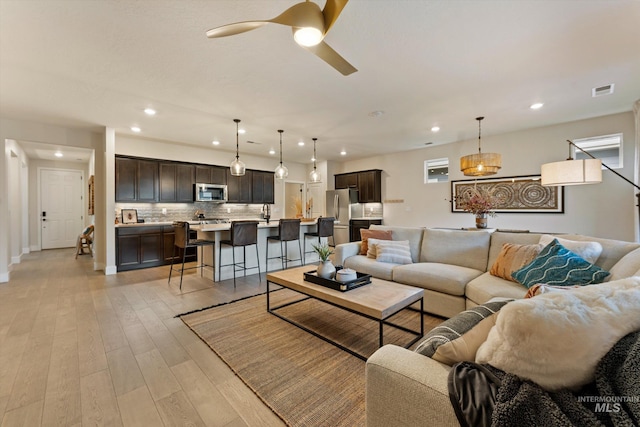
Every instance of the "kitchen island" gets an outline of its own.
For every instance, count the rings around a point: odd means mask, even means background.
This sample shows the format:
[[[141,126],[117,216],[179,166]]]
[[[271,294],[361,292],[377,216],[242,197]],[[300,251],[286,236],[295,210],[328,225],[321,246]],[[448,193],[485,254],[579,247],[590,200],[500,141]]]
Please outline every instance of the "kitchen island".
[[[214,268],[204,267],[204,276],[215,281],[233,278],[233,270],[231,266],[224,267],[221,272],[218,266],[218,252],[220,248],[220,241],[230,239],[230,224],[200,224],[191,226],[191,230],[197,230],[198,239],[214,240],[216,245],[204,247],[204,258],[208,264],[214,259]],[[260,221],[258,228],[258,252],[260,259],[260,272],[264,274],[267,270],[266,248],[267,242],[267,236],[278,235],[278,220],[271,220],[270,222]],[[248,267],[247,274],[258,274],[257,268],[250,268],[257,265],[256,254],[254,247],[249,247],[246,252],[246,266]],[[316,221],[303,221],[301,222],[300,237],[300,243],[303,253],[305,250],[304,233],[315,231]],[[297,260],[299,256],[298,245],[296,241],[288,243],[288,258]],[[222,265],[232,264],[232,247],[223,246]],[[279,259],[270,259],[268,266],[268,271],[280,270],[282,266]],[[276,256],[280,254],[279,244],[271,243],[269,250],[270,256]],[[237,252],[235,261],[242,260],[242,248],[234,248]],[[317,257],[309,255],[309,261],[317,261]],[[309,241],[306,251],[311,249],[311,241]],[[294,266],[301,265],[296,262],[290,263]]]

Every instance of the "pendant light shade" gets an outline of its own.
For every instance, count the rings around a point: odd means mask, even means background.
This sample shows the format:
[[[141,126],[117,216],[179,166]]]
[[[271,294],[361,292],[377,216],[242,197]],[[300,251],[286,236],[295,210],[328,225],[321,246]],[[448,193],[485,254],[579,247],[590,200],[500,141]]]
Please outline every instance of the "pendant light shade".
[[[236,124],[236,157],[232,162],[230,166],[230,171],[231,175],[236,176],[241,176],[245,175],[246,168],[244,163],[239,160],[239,127],[240,119],[233,119]]]
[[[288,169],[283,165],[282,158],[282,134],[285,130],[277,130],[280,134],[280,162],[278,166],[276,167],[275,172],[275,177],[278,179],[285,179],[288,175]]]
[[[313,169],[310,174],[309,179],[311,183],[320,183],[321,181],[321,177],[318,171],[317,172],[316,161],[317,160],[316,153],[316,144],[317,138],[312,138],[313,142],[314,142],[313,151]]]
[[[484,176],[496,174],[501,167],[501,154],[495,153],[481,153],[481,122],[485,117],[477,117],[479,129],[478,144],[478,153],[460,157],[460,168],[465,176]]]

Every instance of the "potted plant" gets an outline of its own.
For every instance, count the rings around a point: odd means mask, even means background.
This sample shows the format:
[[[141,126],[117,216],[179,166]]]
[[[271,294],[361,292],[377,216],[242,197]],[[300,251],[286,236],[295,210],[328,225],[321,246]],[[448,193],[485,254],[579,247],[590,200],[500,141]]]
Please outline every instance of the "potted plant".
[[[317,269],[317,273],[319,277],[331,279],[335,273],[336,270],[329,257],[335,252],[325,243],[321,245],[312,245],[313,249],[318,255],[321,261]]]

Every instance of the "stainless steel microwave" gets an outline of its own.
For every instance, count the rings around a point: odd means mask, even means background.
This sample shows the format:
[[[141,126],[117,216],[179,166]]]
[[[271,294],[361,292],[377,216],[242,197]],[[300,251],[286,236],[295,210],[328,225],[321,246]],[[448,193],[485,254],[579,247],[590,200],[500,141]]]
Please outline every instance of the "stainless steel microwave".
[[[195,200],[200,201],[223,203],[227,202],[228,198],[227,189],[227,185],[213,184],[196,183],[194,186]]]

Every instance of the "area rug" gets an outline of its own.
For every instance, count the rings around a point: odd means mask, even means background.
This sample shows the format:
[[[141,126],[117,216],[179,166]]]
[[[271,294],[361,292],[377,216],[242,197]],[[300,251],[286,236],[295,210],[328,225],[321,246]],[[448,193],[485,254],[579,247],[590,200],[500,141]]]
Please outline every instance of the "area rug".
[[[181,316],[184,323],[196,333],[287,425],[294,426],[365,426],[365,362],[267,312],[266,307],[266,295],[259,295],[209,309]],[[280,310],[279,313],[368,357],[378,348],[378,323],[315,300],[307,300]],[[419,328],[419,312],[404,310],[391,320],[414,330]],[[385,344],[392,343],[403,345],[411,341],[411,335],[391,327],[385,327]],[[285,289],[270,293],[272,306],[301,298],[301,294]],[[434,327],[442,320],[425,315],[425,332]]]

